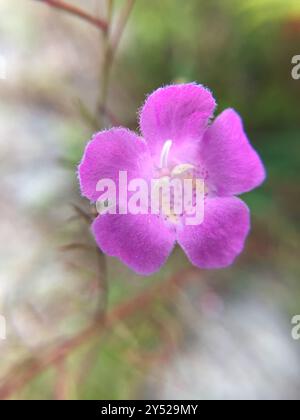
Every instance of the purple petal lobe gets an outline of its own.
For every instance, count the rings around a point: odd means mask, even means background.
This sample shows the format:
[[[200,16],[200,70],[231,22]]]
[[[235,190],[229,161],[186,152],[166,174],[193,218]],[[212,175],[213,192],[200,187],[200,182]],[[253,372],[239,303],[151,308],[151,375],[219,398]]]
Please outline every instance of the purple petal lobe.
[[[232,109],[228,109],[219,115],[205,133],[201,147],[200,158],[208,173],[208,179],[209,185],[217,196],[229,196],[243,193],[251,190],[261,184],[265,178],[265,172],[264,167],[258,155],[249,142],[247,137],[244,131],[241,119],[237,113]]]
[[[143,136],[146,140],[151,150],[152,155],[158,160],[159,155],[166,140],[172,140],[173,144],[171,152],[177,154],[176,158],[178,158],[182,149],[187,154],[191,145],[201,138],[208,123],[208,119],[212,116],[215,106],[215,101],[210,92],[201,85],[193,84],[184,84],[180,85],[173,85],[158,89],[148,97],[141,111],[140,118],[140,128]]]
[[[209,269],[226,267],[232,264],[235,258],[243,249],[245,240],[250,228],[250,217],[248,207],[239,199],[235,197],[226,197],[206,199],[205,206],[204,220],[202,224],[195,226],[181,226],[177,231],[177,240],[185,252],[192,263],[197,267]]]
[[[134,133],[124,128],[116,128],[97,133],[87,145],[81,162],[78,169],[79,180],[82,194],[92,201],[96,201],[100,194],[96,190],[96,186],[99,180],[107,178],[111,179],[118,184],[119,171],[127,171],[128,180],[135,178],[151,179],[153,166],[147,145],[143,139],[139,137]]]
[[[161,266],[165,263],[173,248],[175,241],[175,230],[168,226],[163,219],[154,215],[133,215],[105,214],[96,218],[92,226],[92,230],[99,248],[108,255],[116,257],[137,273],[143,275],[149,275],[159,270]]]

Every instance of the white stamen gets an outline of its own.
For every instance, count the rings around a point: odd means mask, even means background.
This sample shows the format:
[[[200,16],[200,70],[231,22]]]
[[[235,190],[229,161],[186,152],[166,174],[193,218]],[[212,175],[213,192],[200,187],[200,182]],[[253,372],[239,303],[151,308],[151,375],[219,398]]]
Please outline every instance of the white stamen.
[[[168,164],[168,157],[172,144],[172,140],[168,140],[164,143],[160,157],[160,168],[166,168]]]

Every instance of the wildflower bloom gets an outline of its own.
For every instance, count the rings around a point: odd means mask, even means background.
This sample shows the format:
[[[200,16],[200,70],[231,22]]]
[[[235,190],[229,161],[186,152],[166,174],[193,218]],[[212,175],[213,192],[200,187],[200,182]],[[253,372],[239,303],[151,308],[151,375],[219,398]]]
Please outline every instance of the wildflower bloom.
[[[96,134],[86,147],[78,172],[82,195],[95,202],[100,194],[96,188],[98,181],[104,178],[111,178],[117,182],[119,171],[127,171],[128,179],[142,178],[148,181],[154,177],[170,175],[175,172],[188,172],[190,177],[202,176],[205,181],[204,221],[196,226],[184,224],[185,216],[174,218],[169,217],[162,213],[158,216],[153,214],[110,214],[98,215],[91,227],[98,245],[104,253],[118,258],[136,272],[145,275],[151,274],[159,269],[166,261],[176,242],[182,247],[192,264],[201,268],[219,268],[229,266],[243,249],[245,240],[250,228],[250,219],[249,210],[245,203],[235,196],[251,190],[261,184],[265,177],[264,168],[258,155],[249,143],[239,116],[233,109],[227,109],[211,122],[216,104],[211,92],[198,84],[170,85],[157,90],[148,97],[140,113],[140,136],[124,128],[114,128]]]

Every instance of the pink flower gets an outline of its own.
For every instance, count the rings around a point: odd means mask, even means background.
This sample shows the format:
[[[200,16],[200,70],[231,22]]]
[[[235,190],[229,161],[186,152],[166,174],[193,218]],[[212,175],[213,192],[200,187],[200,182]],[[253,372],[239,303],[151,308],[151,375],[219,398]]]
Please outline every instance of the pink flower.
[[[140,128],[142,137],[124,128],[114,128],[96,134],[86,147],[78,172],[82,194],[93,202],[100,196],[95,187],[100,179],[111,178],[117,182],[119,171],[127,171],[128,179],[142,178],[148,181],[155,176],[163,161],[167,171],[171,171],[174,167],[188,164],[195,174],[201,174],[205,179],[206,190],[203,223],[194,226],[184,224],[184,216],[175,221],[162,214],[159,216],[151,214],[112,214],[98,215],[91,227],[99,248],[105,253],[118,258],[136,272],[145,275],[151,274],[158,270],[166,261],[176,242],[180,245],[194,265],[201,268],[219,268],[229,266],[241,252],[250,227],[249,210],[245,203],[235,196],[251,190],[261,184],[265,177],[264,167],[257,153],[251,146],[243,129],[241,118],[233,109],[226,109],[210,124],[216,104],[211,92],[200,85],[192,84],[166,86],[157,90],[148,97],[140,113]]]

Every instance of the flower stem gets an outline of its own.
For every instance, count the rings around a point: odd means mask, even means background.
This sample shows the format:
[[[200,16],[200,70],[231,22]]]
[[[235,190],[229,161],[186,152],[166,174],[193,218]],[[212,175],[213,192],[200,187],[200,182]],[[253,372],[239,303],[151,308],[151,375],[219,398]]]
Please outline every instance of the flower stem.
[[[148,309],[155,301],[163,298],[170,299],[181,289],[181,286],[193,281],[199,280],[199,271],[194,268],[188,268],[172,276],[164,282],[160,284],[152,286],[131,299],[118,305],[107,313],[104,319],[101,313],[99,318],[93,320],[91,324],[77,335],[57,345],[57,347],[48,349],[36,359],[30,358],[22,362],[17,366],[13,368],[1,382],[0,387],[0,400],[8,399],[15,393],[21,390],[29,382],[39,374],[45,370],[58,364],[66,359],[72,352],[80,347],[94,337],[99,336],[101,332],[114,329],[120,323],[134,315]]]
[[[92,24],[100,29],[104,32],[107,32],[108,28],[108,26],[107,22],[99,18],[93,16],[89,14],[83,10],[73,5],[71,5],[63,1],[59,0],[39,0],[50,6],[59,10],[64,11],[81,18],[82,19]]]

